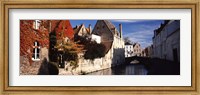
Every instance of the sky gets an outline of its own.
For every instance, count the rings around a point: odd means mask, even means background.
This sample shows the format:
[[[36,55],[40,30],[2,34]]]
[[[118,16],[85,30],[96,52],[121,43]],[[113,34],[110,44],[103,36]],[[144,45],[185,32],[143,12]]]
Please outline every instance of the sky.
[[[153,31],[161,26],[159,25],[165,21],[163,20],[110,20],[115,26],[119,31],[119,24],[122,24],[122,33],[124,38],[127,37],[134,43],[137,42],[141,44],[142,48],[144,48],[151,45],[152,43]],[[77,25],[79,25],[83,24],[87,27],[88,27],[90,23],[92,27],[92,30],[95,25],[97,21],[98,20],[70,20],[70,22],[73,28],[74,27]]]

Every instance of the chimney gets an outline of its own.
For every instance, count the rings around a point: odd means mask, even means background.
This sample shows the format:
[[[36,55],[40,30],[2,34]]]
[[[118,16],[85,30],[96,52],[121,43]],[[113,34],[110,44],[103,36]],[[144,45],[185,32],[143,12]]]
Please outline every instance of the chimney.
[[[119,24],[119,28],[120,34],[120,38],[122,38],[122,24]]]
[[[91,24],[89,24],[89,33],[91,34],[92,31]]]

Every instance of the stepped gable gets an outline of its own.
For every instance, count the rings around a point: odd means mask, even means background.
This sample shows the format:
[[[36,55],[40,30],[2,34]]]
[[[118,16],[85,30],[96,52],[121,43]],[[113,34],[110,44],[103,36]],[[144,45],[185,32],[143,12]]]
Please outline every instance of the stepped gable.
[[[63,36],[65,37],[69,37],[67,38],[72,39],[74,36],[74,32],[69,20],[62,20],[59,25],[58,28],[60,28],[58,29],[62,31],[57,31],[58,32],[62,32],[63,31],[63,27],[64,29],[65,27],[64,32]]]
[[[73,39],[74,35],[74,32],[69,20],[51,20],[51,25],[52,23],[51,28],[52,33],[54,30],[56,33],[56,37],[57,39],[61,39],[61,35],[63,35],[63,37],[68,37],[69,39]]]

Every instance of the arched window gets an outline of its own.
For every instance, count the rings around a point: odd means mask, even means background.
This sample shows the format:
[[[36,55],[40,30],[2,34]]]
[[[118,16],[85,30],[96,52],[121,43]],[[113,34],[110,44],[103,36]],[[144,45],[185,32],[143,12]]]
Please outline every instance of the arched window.
[[[32,60],[37,61],[35,60],[40,60],[40,54],[39,56],[40,50],[39,42],[35,41],[33,45],[35,45],[33,47],[33,51]]]

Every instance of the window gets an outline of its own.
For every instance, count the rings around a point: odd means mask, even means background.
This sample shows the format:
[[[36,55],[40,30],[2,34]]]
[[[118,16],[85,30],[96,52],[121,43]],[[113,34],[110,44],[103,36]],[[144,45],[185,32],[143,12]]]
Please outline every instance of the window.
[[[40,47],[39,46],[39,42],[35,41],[34,43],[33,50],[32,60],[36,61],[34,60],[40,60],[39,57]]]
[[[33,28],[35,29],[39,29],[40,25],[40,20],[35,20],[33,24]]]

